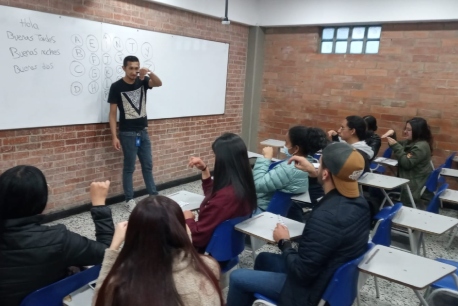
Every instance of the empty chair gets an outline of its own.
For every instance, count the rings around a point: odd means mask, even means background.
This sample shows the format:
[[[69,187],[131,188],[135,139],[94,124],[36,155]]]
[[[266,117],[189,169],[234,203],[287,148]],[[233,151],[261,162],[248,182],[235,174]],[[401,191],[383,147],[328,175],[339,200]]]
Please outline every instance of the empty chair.
[[[458,291],[446,289],[439,289],[434,291],[428,296],[426,300],[429,305],[430,306],[443,306],[458,305]]]
[[[456,152],[453,152],[446,160],[443,167],[446,168],[451,168],[452,164],[453,161],[456,154]]]
[[[458,290],[458,288],[455,281],[453,275],[449,275],[445,277],[440,279],[429,286],[429,287],[425,293],[425,297],[427,297],[430,293],[440,289],[444,289],[456,291]],[[436,261],[457,267],[458,270],[458,262],[456,261],[440,258],[436,258]],[[455,276],[458,277],[458,273],[456,270],[455,272]]]
[[[370,172],[373,172],[382,174],[386,172],[386,168],[378,163],[372,162],[371,161],[370,168]]]
[[[374,228],[373,233],[372,239],[371,239],[374,244],[378,244],[383,245],[389,247],[391,244],[391,229],[392,221],[397,212],[401,209],[403,203],[397,203],[393,206],[385,208],[378,213],[374,218],[374,219],[378,220]]]
[[[437,190],[439,183],[439,177],[443,167],[444,169],[444,165],[440,165],[440,166],[430,173],[425,184],[422,189],[420,195],[424,195],[422,194],[427,190],[432,193],[435,194]]]
[[[439,213],[440,199],[440,195],[447,189],[449,185],[448,184],[445,184],[441,185],[435,194],[433,198],[428,205],[426,209],[426,211],[437,214]]]
[[[20,306],[62,306],[63,299],[72,292],[97,279],[100,272],[101,266],[98,265],[91,268],[68,277],[34,292],[29,295],[21,302]]]

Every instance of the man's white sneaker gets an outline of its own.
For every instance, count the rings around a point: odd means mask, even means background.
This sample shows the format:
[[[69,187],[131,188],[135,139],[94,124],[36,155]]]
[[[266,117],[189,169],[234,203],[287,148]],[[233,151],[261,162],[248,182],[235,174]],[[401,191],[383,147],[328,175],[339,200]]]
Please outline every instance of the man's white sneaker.
[[[129,213],[131,213],[136,206],[137,203],[136,203],[134,199],[132,199],[128,201],[125,204],[125,206]]]

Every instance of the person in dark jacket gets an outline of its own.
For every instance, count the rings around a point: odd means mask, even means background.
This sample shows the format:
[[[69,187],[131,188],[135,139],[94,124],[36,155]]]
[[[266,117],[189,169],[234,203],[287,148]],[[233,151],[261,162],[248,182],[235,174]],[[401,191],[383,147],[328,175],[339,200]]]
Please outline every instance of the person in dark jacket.
[[[381,146],[381,139],[379,135],[375,133],[377,130],[377,122],[376,118],[370,115],[368,115],[363,117],[367,127],[365,143],[373,150],[373,154],[374,154],[372,159],[374,159],[377,155]]]
[[[114,228],[110,208],[104,206],[109,186],[109,181],[91,184],[90,189],[91,198],[93,205],[91,212],[96,228],[96,241],[91,240],[67,230],[64,225],[47,226],[41,225],[42,213],[46,206],[48,198],[48,187],[45,177],[37,167],[20,165],[5,171],[0,177],[0,306],[18,306],[27,295],[41,288],[65,278],[68,274],[67,268],[71,266],[83,266],[100,264],[103,260],[105,249],[109,247],[114,233]]]
[[[191,157],[189,163],[189,167],[194,167],[202,171],[202,186],[205,197],[200,206],[198,221],[190,210],[184,211],[185,220],[191,232],[193,245],[200,253],[204,253],[209,242],[216,227],[226,220],[249,215],[256,209],[256,192],[252,173],[248,158],[248,152],[245,144],[241,138],[237,135],[232,133],[225,133],[216,139],[212,145],[212,148],[215,155],[215,161],[213,178],[211,177],[210,170],[204,162],[199,157]]]
[[[342,140],[346,142],[355,148],[363,157],[365,161],[365,166],[364,171],[369,173],[370,169],[370,163],[374,156],[374,153],[371,147],[368,146],[365,141],[366,137],[366,124],[362,117],[356,116],[347,116],[340,127],[337,132],[333,130],[328,131],[328,136],[334,141],[338,142]]]
[[[278,301],[279,306],[317,306],[325,290],[335,271],[344,264],[360,256],[366,252],[370,225],[370,215],[368,203],[360,194],[357,181],[364,169],[364,159],[354,148],[344,143],[333,143],[324,148],[319,170],[318,178],[324,189],[325,195],[311,214],[307,222],[300,240],[298,250],[294,249],[289,239],[289,232],[285,226],[278,224],[273,233],[273,239],[277,242],[282,254],[264,253],[259,254],[255,263],[254,270],[242,269],[236,270],[231,274],[227,306],[239,306],[250,305],[253,301],[253,293],[257,292],[269,298]],[[292,157],[291,159],[299,169],[303,169],[303,165],[309,162],[301,157]]]

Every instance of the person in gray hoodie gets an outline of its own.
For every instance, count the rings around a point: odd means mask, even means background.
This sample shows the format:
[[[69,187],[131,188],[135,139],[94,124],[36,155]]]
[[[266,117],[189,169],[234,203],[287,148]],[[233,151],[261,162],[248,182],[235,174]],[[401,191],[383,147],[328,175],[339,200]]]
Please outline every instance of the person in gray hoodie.
[[[374,156],[374,152],[370,146],[365,142],[367,129],[366,124],[363,118],[359,116],[348,116],[342,122],[341,126],[338,131],[332,130],[328,131],[328,135],[332,140],[338,142],[342,140],[346,142],[355,148],[363,157],[365,161],[365,167],[364,172],[370,172],[370,162]]]

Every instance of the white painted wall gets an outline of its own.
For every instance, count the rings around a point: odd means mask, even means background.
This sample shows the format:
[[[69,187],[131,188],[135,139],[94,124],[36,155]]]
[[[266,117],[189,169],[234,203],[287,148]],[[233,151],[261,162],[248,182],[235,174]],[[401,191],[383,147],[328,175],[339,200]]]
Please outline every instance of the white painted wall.
[[[258,23],[263,26],[311,25],[343,24],[372,23],[405,22],[458,20],[458,0],[285,0],[281,1],[275,0],[260,0]]]
[[[272,26],[319,25],[366,23],[408,22],[425,21],[443,21],[458,20],[458,0],[229,0],[229,11],[228,16],[231,21],[249,25]],[[224,17],[225,0],[145,0],[218,18]]]

